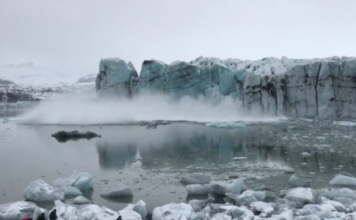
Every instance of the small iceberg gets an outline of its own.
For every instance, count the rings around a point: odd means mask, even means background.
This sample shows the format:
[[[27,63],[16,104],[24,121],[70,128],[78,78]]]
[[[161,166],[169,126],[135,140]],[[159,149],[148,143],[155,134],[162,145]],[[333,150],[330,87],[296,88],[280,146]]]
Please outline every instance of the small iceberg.
[[[206,123],[205,125],[209,127],[219,128],[228,129],[234,129],[244,127],[248,126],[246,125],[248,124],[240,121],[236,122],[214,122]]]
[[[334,125],[343,126],[356,126],[356,122],[346,121],[334,121],[333,123]]]

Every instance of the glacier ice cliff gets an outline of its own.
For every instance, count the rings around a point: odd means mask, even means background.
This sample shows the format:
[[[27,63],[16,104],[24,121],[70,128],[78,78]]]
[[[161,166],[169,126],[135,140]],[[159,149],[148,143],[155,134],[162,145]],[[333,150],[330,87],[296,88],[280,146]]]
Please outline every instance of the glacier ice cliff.
[[[274,58],[264,58],[256,61],[233,59],[222,60],[217,58],[208,58],[200,57],[190,62],[177,61],[168,65],[160,61],[152,60],[144,60],[139,77],[132,64],[117,58],[102,59],[100,62],[99,73],[96,79],[96,90],[99,95],[106,94],[117,96],[131,96],[138,93],[163,93],[179,98],[185,96],[198,97],[202,96],[210,99],[219,100],[224,97],[230,97],[243,105],[248,110],[267,113],[271,115],[284,115],[294,117],[356,117],[356,58],[350,57],[334,57],[319,59],[290,59],[284,56],[280,59]]]
[[[97,90],[100,96],[106,96],[104,97],[113,96],[121,96],[130,97],[138,92],[137,91],[135,86],[138,81],[138,75],[136,70],[131,62],[127,63],[121,59],[115,58],[110,59],[101,59],[99,66],[99,74],[98,74],[95,82],[96,86],[96,90]]]

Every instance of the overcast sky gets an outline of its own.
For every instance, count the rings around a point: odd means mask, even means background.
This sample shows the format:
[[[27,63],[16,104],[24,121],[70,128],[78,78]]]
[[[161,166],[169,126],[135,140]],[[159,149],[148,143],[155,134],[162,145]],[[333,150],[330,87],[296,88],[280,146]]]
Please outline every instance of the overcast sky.
[[[97,72],[99,60],[103,57],[117,57],[133,62],[138,70],[143,60],[153,58],[169,63],[176,60],[192,60],[199,56],[204,56],[225,58],[258,59],[269,56],[280,57],[285,55],[291,58],[308,58],[338,55],[356,56],[356,0],[184,0],[0,0],[0,64],[17,63],[31,61],[38,65],[51,66],[67,73],[82,75]]]

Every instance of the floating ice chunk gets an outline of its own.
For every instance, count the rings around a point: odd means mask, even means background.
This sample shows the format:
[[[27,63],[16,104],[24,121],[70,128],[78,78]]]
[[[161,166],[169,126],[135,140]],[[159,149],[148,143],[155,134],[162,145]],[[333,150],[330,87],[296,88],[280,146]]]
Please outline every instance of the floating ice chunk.
[[[133,196],[133,191],[131,187],[119,182],[119,183],[114,184],[116,185],[109,186],[103,190],[103,191],[100,195],[104,197],[124,197]]]
[[[292,210],[288,209],[282,212],[282,213],[278,215],[274,215],[270,218],[268,219],[271,220],[293,220],[293,214]]]
[[[243,206],[239,207],[230,205],[231,206],[221,206],[220,209],[226,214],[228,214],[232,216],[232,218],[236,219],[252,219],[254,216],[253,212],[248,209],[247,208]]]
[[[233,160],[237,161],[241,160],[245,160],[248,158],[246,157],[234,157]]]
[[[315,215],[322,219],[329,218],[333,217],[333,211],[335,211],[335,208],[331,205],[324,205],[324,206],[312,204],[308,204],[304,206],[302,210],[300,210],[300,214],[306,216]]]
[[[71,219],[76,220],[78,219],[77,208],[72,206],[67,205],[62,202],[58,200],[56,201],[55,202],[55,207],[57,211],[58,220],[64,220]],[[85,217],[87,216],[82,216]],[[82,217],[81,215],[80,217]],[[82,219],[84,219],[83,217]],[[87,219],[89,219],[88,217]]]
[[[348,176],[342,175],[338,175],[334,177],[329,183],[331,185],[348,186],[356,186],[356,178]]]
[[[231,220],[232,218],[231,216],[223,213],[218,213],[214,215],[211,219],[212,220]]]
[[[169,214],[162,219],[163,220],[188,220],[185,215],[184,215],[180,213],[171,213],[173,214]]]
[[[311,180],[304,179],[296,176],[297,175],[293,175],[289,178],[288,183],[291,187],[310,187],[311,185]]]
[[[244,183],[244,180],[241,178],[237,178],[239,179],[234,180],[232,184],[230,184],[227,190],[228,193],[240,194],[246,187]]]
[[[315,197],[313,193],[311,188],[308,188],[299,187],[291,189],[287,191],[286,192],[285,199],[290,200],[297,203],[297,205],[302,206],[303,204],[314,203],[315,201]]]
[[[271,213],[274,209],[270,204],[260,201],[255,201],[257,202],[252,202],[250,205],[251,210],[255,213],[263,213],[267,214]]]
[[[186,189],[189,195],[205,195],[211,193],[213,191],[211,185],[209,184],[203,184],[205,185],[199,184],[191,184],[186,186]]]
[[[337,201],[332,200],[328,200],[325,198],[323,202],[320,204],[329,204],[333,206],[338,212],[345,212],[346,209],[344,205],[341,203]]]
[[[78,188],[71,186],[67,186],[65,187],[60,187],[59,189],[63,191],[65,195],[65,197],[76,197],[82,195],[82,193]]]
[[[117,219],[121,211],[119,213],[105,207],[100,207],[96,205],[92,204],[86,205],[82,205],[77,208],[74,206],[69,205],[65,204],[60,201],[55,201],[55,207],[57,211],[58,220],[110,220]],[[121,213],[122,215],[123,220],[127,219],[140,220],[142,220],[141,219],[140,215],[128,209],[129,213],[125,212]]]
[[[201,208],[201,212],[208,214],[210,214],[212,210],[210,206],[208,206],[204,207],[202,210]]]
[[[89,204],[93,203],[91,201],[86,198],[82,196],[77,196],[77,197],[73,199],[73,204],[80,205]]]
[[[132,210],[138,213],[138,215],[139,213],[142,219],[146,219],[147,213],[146,203],[142,200],[139,200],[132,208]]]
[[[64,200],[64,192],[58,188],[51,186],[43,181],[44,180],[37,180],[35,181],[31,181],[24,190],[23,193],[24,198],[31,201],[40,202],[46,202],[58,200]]]
[[[82,191],[85,191],[89,189],[93,188],[93,183],[92,179],[93,179],[91,175],[85,172],[76,172],[70,176],[66,178],[60,178],[53,181],[53,185],[57,187],[61,187],[72,186],[77,188]]]
[[[33,214],[32,219],[36,219],[43,213],[46,219],[50,218],[49,217],[49,214],[47,210],[39,207],[35,207],[34,213]]]
[[[210,184],[211,187],[214,193],[218,195],[224,195],[227,193],[240,194],[242,190],[244,190],[246,187],[243,179],[240,178],[235,180],[232,183],[224,181],[212,181]]]
[[[209,127],[220,128],[230,129],[234,129],[244,127],[248,126],[246,125],[248,124],[241,122],[213,122],[209,123],[204,124]]]
[[[210,214],[202,212],[197,212],[195,218],[192,220],[210,220],[211,218],[210,219]]]
[[[202,208],[206,205],[206,201],[202,200],[197,200],[193,199],[195,200],[191,200],[187,203],[192,206],[195,212],[197,212],[201,211]]]
[[[308,215],[304,216],[299,216],[294,218],[294,220],[322,220],[316,215]]]
[[[191,205],[190,205],[183,203],[172,203],[159,207],[154,208],[152,215],[152,220],[160,220],[165,219],[166,216],[171,215],[187,218],[185,219],[189,220],[193,220],[195,216],[195,213]],[[177,219],[175,218],[170,218],[173,219]]]
[[[244,192],[236,198],[235,199],[236,203],[241,206],[241,205],[244,206],[248,206],[252,203],[258,201],[258,199],[257,199],[252,191],[246,191]]]
[[[302,152],[301,156],[302,154],[302,157],[310,157],[312,155],[310,153],[306,152]]]
[[[195,174],[185,177],[182,178],[181,183],[186,184],[207,184],[211,182],[212,180],[211,176],[199,174]]]
[[[126,209],[118,211],[120,216],[121,216],[123,220],[142,220],[142,218],[140,214],[135,211]],[[117,219],[115,218],[111,218],[110,220]],[[100,220],[102,219],[97,219]],[[107,220],[109,220],[108,218]]]
[[[340,189],[322,189],[318,191],[317,196],[317,202],[321,202],[322,201],[321,198],[324,197],[328,199],[335,200],[340,202],[344,204],[344,203],[336,199],[339,198],[344,198],[349,199],[356,200],[356,194],[353,190],[346,188],[342,188]]]
[[[346,121],[334,121],[333,123],[334,125],[343,126],[356,126],[356,122]]]
[[[227,189],[229,185],[229,183],[225,181],[212,181],[210,184],[211,187],[214,193],[218,195],[225,195],[227,193]]]
[[[19,201],[19,202],[10,203],[6,204],[1,204],[0,207],[0,219],[3,220],[12,220],[17,219],[32,218],[34,212],[37,207],[34,203],[30,202],[23,201]]]

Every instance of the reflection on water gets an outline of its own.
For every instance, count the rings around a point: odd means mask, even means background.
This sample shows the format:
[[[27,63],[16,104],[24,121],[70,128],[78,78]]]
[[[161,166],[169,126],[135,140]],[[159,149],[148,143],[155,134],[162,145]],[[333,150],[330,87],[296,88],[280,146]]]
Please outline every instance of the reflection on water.
[[[279,125],[254,126],[233,130],[216,129],[198,125],[194,125],[170,124],[172,125],[162,126],[154,130],[147,130],[143,127],[130,128],[120,127],[105,128],[102,139],[94,141],[96,146],[99,157],[99,162],[101,169],[106,170],[122,169],[137,160],[137,154],[141,159],[143,169],[169,168],[176,169],[180,169],[188,167],[198,167],[211,170],[223,167],[229,170],[229,165],[235,162],[238,158],[242,159],[247,158],[241,162],[252,164],[283,166],[299,170],[313,172],[329,172],[334,173],[338,171],[333,168],[340,165],[337,154],[328,152],[312,151],[312,156],[303,158],[301,155],[304,149],[293,149],[279,144],[274,134],[279,131]],[[353,172],[352,168],[348,172]]]

